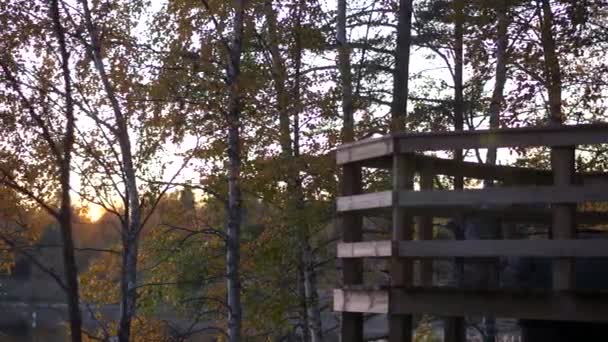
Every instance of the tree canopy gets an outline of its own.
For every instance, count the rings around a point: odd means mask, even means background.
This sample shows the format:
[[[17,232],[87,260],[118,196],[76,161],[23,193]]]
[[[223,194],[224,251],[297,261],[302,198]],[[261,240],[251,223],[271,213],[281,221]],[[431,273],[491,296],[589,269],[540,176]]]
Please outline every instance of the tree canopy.
[[[340,184],[333,151],[339,144],[395,131],[424,132],[542,125],[554,120],[569,124],[608,121],[608,2],[604,0],[413,0],[233,0],[112,0],[0,0],[0,269],[9,274],[18,260],[26,260],[42,270],[66,292],[72,341],[117,338],[121,341],[184,340],[198,334],[232,341],[247,340],[323,341],[340,323],[329,315],[328,291],[336,281],[333,245],[340,235],[334,228],[334,204]],[[499,163],[547,168],[550,158],[546,150],[471,151],[445,151],[445,156],[493,164]],[[580,169],[606,170],[608,164],[606,146],[577,150]],[[368,171],[364,176],[372,188],[390,181],[384,171]],[[60,249],[61,269],[48,265],[40,249]],[[382,217],[366,223],[366,229],[384,235]],[[431,341],[432,330],[424,320],[419,331],[420,341]],[[47,242],[43,236],[53,224],[60,233],[59,241]],[[93,223],[86,209],[103,208],[103,216]],[[439,187],[459,186],[448,178],[436,178]],[[99,319],[95,326],[80,321],[91,314]],[[104,316],[104,307],[117,308],[117,314]],[[464,179],[464,187],[478,185]]]

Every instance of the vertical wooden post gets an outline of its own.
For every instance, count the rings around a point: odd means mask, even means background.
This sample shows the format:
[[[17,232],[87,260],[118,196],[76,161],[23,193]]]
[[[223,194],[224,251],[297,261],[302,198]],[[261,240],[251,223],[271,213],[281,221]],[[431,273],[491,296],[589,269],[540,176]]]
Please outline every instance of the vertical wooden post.
[[[551,151],[551,162],[554,181],[554,185],[569,185],[573,183],[573,178],[575,171],[575,151],[574,147],[553,147]],[[551,238],[556,239],[571,239],[575,237],[576,232],[576,228],[574,220],[576,204],[559,204],[552,207],[552,223]],[[557,290],[571,289],[574,285],[574,272],[573,268],[574,264],[572,259],[556,259],[553,263],[553,288]]]
[[[444,336],[444,342],[466,342],[466,333],[464,317],[449,317],[445,319]]]
[[[340,336],[342,342],[363,342],[363,313],[341,312],[341,329]],[[342,234],[342,238],[344,242],[356,242],[362,240],[362,217],[360,213],[356,212],[345,212],[340,217],[340,230]],[[342,189],[342,195],[347,196],[361,193],[361,169],[360,165],[354,164],[346,164],[343,168],[343,172],[341,185]],[[342,260],[342,273],[344,285],[355,285],[363,283],[363,268],[362,259],[348,258]]]
[[[429,216],[418,216],[416,219],[418,230],[418,236],[419,240],[433,240],[433,217]],[[421,261],[420,268],[420,276],[421,286],[426,287],[431,287],[433,284],[433,259],[425,259]],[[433,169],[428,165],[424,165],[420,170],[419,174],[420,178],[420,186],[421,190],[433,190],[433,182],[434,176]]]
[[[444,321],[444,342],[466,342],[466,330],[465,317],[459,317],[455,316],[453,317],[446,317]],[[455,258],[454,266],[454,270],[456,278],[457,287],[461,287],[464,279],[464,259],[460,258]],[[459,228],[455,233],[456,235],[456,239],[460,240],[464,239],[464,226],[465,224],[463,216],[460,215],[454,218]],[[460,176],[454,176],[454,191],[461,191],[464,187],[464,178]],[[460,158],[461,154],[455,153],[456,159]]]
[[[413,175],[414,171],[411,162],[409,164],[406,156],[396,153],[393,158],[393,166],[392,171],[394,198],[393,197],[392,230],[392,236],[394,252],[390,262],[391,287],[402,287],[411,286],[413,279],[412,261],[408,259],[399,258],[397,249],[398,241],[407,240],[411,240],[413,235],[412,217],[405,209],[400,207],[398,201],[398,190],[409,190],[413,189]],[[389,312],[389,342],[411,342],[412,338],[412,315],[393,314]]]

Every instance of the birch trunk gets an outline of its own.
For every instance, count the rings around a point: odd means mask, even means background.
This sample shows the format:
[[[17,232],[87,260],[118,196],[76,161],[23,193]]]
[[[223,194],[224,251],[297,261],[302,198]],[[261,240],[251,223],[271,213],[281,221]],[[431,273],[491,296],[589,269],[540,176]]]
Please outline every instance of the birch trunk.
[[[140,200],[136,173],[134,165],[127,119],[118,100],[115,89],[107,73],[104,60],[101,55],[101,45],[99,39],[99,34],[92,20],[92,16],[87,0],[80,0],[83,10],[85,25],[90,40],[87,50],[92,59],[113,112],[116,126],[114,131],[120,150],[120,159],[124,175],[126,199],[125,208],[125,218],[121,236],[123,244],[120,286],[121,297],[120,302],[120,315],[117,334],[119,342],[130,342],[132,321],[136,313],[137,287],[137,260],[139,244],[139,235],[142,228]]]
[[[65,94],[65,107],[66,123],[62,146],[63,150],[62,158],[58,161],[60,168],[61,200],[59,218],[62,240],[62,249],[67,295],[71,342],[82,342],[82,320],[79,301],[78,271],[74,252],[72,207],[70,194],[71,160],[74,142],[75,122],[69,61],[69,54],[66,45],[64,28],[61,23],[58,0],[52,0],[50,14],[59,45]]]
[[[321,311],[319,307],[319,299],[316,276],[315,260],[310,243],[307,242],[304,247],[304,258],[306,267],[304,268],[305,293],[308,306],[308,319],[310,334],[311,342],[319,342],[323,341],[323,332],[321,316]]]
[[[242,219],[242,203],[240,182],[241,152],[240,125],[241,107],[239,86],[244,20],[244,0],[235,0],[235,13],[233,25],[233,36],[229,51],[229,62],[227,68],[227,85],[229,89],[229,99],[227,119],[228,129],[227,139],[228,151],[228,204],[226,242],[226,263],[228,318],[228,341],[233,342],[241,341],[242,312],[241,297],[241,284],[239,271],[240,261],[240,238]]]
[[[302,259],[301,255],[301,251],[299,251],[298,259],[298,278],[297,276],[298,304],[299,304],[298,313],[300,320],[299,324],[302,330],[302,341],[309,342],[311,338],[309,328],[308,311],[308,307],[306,299],[305,278],[305,265]]]
[[[304,253],[303,253],[305,265],[304,283],[307,306],[307,318],[312,342],[319,342],[323,341],[323,331],[316,276],[317,272],[315,258],[309,237],[304,242]],[[302,47],[302,38],[300,34],[302,29],[301,24],[302,14],[306,0],[299,0],[296,19],[295,36],[295,54],[294,58],[295,76],[293,94],[295,104],[293,126],[293,154],[296,159],[300,156],[300,129],[299,114],[302,107],[300,95],[301,69],[303,48]],[[303,206],[303,195],[301,179],[296,174],[297,185],[300,190],[299,195],[300,200],[299,207]]]
[[[288,191],[288,222],[296,231],[298,250],[298,293],[300,297],[300,325],[303,329],[302,333],[304,341],[322,341],[322,332],[320,314],[317,303],[317,291],[311,252],[310,238],[307,226],[298,219],[304,203],[302,186],[296,161],[299,156],[299,128],[298,115],[300,104],[299,82],[302,50],[299,34],[299,24],[302,8],[301,0],[297,9],[295,33],[295,58],[296,71],[294,83],[296,84],[290,102],[290,93],[287,89],[287,76],[285,60],[280,51],[277,33],[277,15],[275,10],[272,6],[272,1],[268,0],[265,4],[265,14],[268,26],[268,46],[272,60],[272,72],[277,101],[276,107],[279,118],[280,132],[279,136],[282,157],[288,170],[285,174]],[[291,113],[294,113],[294,124],[291,126]],[[292,136],[291,127],[293,127],[293,141]]]

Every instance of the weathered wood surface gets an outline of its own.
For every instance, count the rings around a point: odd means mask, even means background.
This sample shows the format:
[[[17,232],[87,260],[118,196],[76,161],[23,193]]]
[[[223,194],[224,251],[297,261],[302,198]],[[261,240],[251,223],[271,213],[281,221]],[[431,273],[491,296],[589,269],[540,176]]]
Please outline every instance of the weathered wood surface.
[[[539,239],[537,240],[429,240],[403,241],[397,242],[399,257],[408,258],[448,258],[457,257],[470,258],[513,257],[576,257],[581,258],[608,257],[608,239],[551,240]],[[393,256],[391,248],[391,241],[368,241],[353,243],[339,243],[337,247],[337,258],[361,258],[365,257],[380,258]]]
[[[434,173],[441,175],[457,176],[481,179],[490,178],[498,180],[526,179],[537,184],[552,184],[552,174],[550,170],[545,170],[522,167],[503,165],[493,165],[468,161],[460,161],[416,153],[406,153],[407,156],[416,170],[421,172],[426,169],[432,169]],[[386,156],[362,161],[359,164],[364,167],[387,169],[391,168],[391,160],[390,156]]]
[[[441,316],[471,316],[492,315],[497,317],[544,320],[602,322],[608,322],[608,293],[604,292],[534,290],[491,290],[473,290],[442,288],[409,288],[407,289],[377,290],[366,291],[362,290],[334,290],[334,311],[410,314],[431,314]]]
[[[608,193],[606,187],[594,186],[567,186],[544,186],[501,188],[469,189],[458,191],[443,190],[439,191],[401,191],[398,195],[399,206],[408,207],[422,207],[455,206],[463,205],[468,206],[484,206],[518,204],[545,204],[578,203],[589,201],[608,201]]]
[[[392,242],[388,240],[383,241],[370,241],[350,243],[337,243],[337,258],[352,258],[375,257],[388,257],[392,256]]]
[[[345,212],[339,214],[339,218],[340,230],[342,234],[342,238],[344,242],[356,242],[362,240],[362,216],[357,212]],[[359,313],[342,312],[341,317],[341,324],[340,328],[342,336],[352,341],[363,341],[363,315]],[[341,191],[343,195],[355,195],[361,192],[362,183],[361,167],[357,165],[352,164],[343,166],[343,173],[341,181]],[[344,259],[342,262],[342,281],[344,285],[359,285],[363,283],[363,259]]]
[[[336,149],[336,160],[338,165],[371,159],[379,157],[392,155],[394,152],[394,140],[390,136],[384,136],[384,137],[368,139],[342,145]]]
[[[418,240],[433,240],[433,218],[432,214],[421,216],[417,216],[416,219],[418,230]],[[421,286],[427,286],[429,287],[433,285],[433,260],[422,260],[420,264],[419,277]],[[419,175],[420,177],[420,186],[422,190],[433,190],[434,182],[434,171],[431,165],[423,168]]]
[[[531,223],[550,224],[552,221],[552,210],[548,207],[536,207],[521,205],[505,205],[488,207],[476,206],[461,206],[419,207],[415,209],[414,214],[424,216],[424,215],[439,218],[452,218],[457,215],[461,215],[465,217],[494,218],[509,223]],[[608,223],[608,212],[592,211],[578,211],[575,215],[576,222],[580,225],[591,225],[604,224]],[[379,210],[374,213],[369,213],[371,216],[384,217],[391,214]]]
[[[389,291],[385,290],[351,290],[335,289],[333,295],[333,305],[334,311],[341,312],[381,313],[388,313],[389,301]]]
[[[567,186],[573,182],[575,171],[575,149],[573,145],[569,147],[554,147],[551,151],[551,162],[554,179],[555,186]],[[551,237],[555,239],[571,239],[575,238],[576,232],[575,214],[576,210],[576,205],[560,203],[552,207],[553,215],[553,221],[551,227]],[[553,260],[553,287],[558,290],[568,289],[574,287],[574,261],[570,259]],[[606,188],[598,186],[599,191],[607,193]]]
[[[466,316],[487,315],[528,319],[591,321],[608,321],[608,293],[599,292],[585,293],[571,291],[572,264],[568,257],[608,257],[608,243],[604,240],[567,240],[574,237],[574,223],[608,223],[608,214],[593,212],[576,212],[576,203],[608,201],[608,173],[574,174],[573,146],[608,142],[608,124],[588,125],[538,127],[477,131],[407,134],[394,134],[344,145],[336,150],[337,163],[348,169],[358,169],[355,182],[337,199],[337,209],[343,220],[344,241],[338,245],[338,254],[345,266],[344,289],[334,292],[334,310],[342,312],[344,336],[359,336],[362,329],[362,312],[388,313],[390,326],[405,332],[413,314],[429,313],[439,316]],[[433,258],[490,258],[499,256],[558,258],[554,272],[554,289],[547,291],[513,291],[412,288],[412,258],[420,258],[427,263]],[[412,241],[412,215],[418,216],[419,227],[430,225],[430,217],[449,217],[468,213],[494,215],[507,221],[524,222],[553,222],[553,240],[516,240]],[[421,151],[455,150],[473,148],[508,147],[530,147],[549,146],[555,151],[568,151],[554,153],[552,171],[506,166],[498,166],[451,160],[417,154]],[[502,187],[448,191],[430,191],[427,185],[423,191],[411,191],[411,173],[421,171],[458,177],[498,180],[515,187]],[[393,219],[392,241],[362,242],[361,222],[362,210],[385,209],[374,212],[392,214]],[[367,289],[363,286],[361,260],[367,257],[390,258],[391,289]],[[394,183],[392,190],[361,195],[360,167],[377,167],[392,169]],[[430,230],[426,229],[420,239],[426,239]]]
[[[503,222],[514,223],[535,223],[550,224],[552,221],[552,211],[548,206],[545,208],[541,207],[537,208],[531,206],[521,205],[504,205],[487,208],[478,205],[476,206],[454,206],[426,207],[416,208],[414,212],[417,215],[425,215],[440,218],[451,218],[460,215],[467,217],[490,218],[499,219]],[[597,211],[580,211],[575,214],[577,224],[584,225],[589,225],[604,224],[608,223],[608,213]]]
[[[395,193],[388,191],[349,196],[337,197],[337,208],[338,212],[386,208],[394,205],[393,200],[397,198],[399,206],[415,208],[424,207],[465,206],[475,206],[480,207],[498,205],[525,204],[547,204],[580,203],[588,201],[608,201],[608,188],[601,186],[575,186],[562,185],[558,186],[542,186],[520,187],[475,189],[469,189],[457,191],[447,190],[425,191],[413,191],[405,190]]]
[[[392,207],[393,203],[393,191],[384,191],[380,192],[349,196],[342,196],[337,198],[337,211],[341,212],[359,210],[365,210],[379,208],[385,208]]]
[[[481,130],[453,132],[393,134],[378,138],[364,140],[340,146],[336,151],[336,160],[339,165],[385,156],[396,152],[403,153],[408,152],[478,148],[501,147],[569,146],[608,143],[608,124],[584,124],[586,125],[529,127],[513,128],[494,130]]]

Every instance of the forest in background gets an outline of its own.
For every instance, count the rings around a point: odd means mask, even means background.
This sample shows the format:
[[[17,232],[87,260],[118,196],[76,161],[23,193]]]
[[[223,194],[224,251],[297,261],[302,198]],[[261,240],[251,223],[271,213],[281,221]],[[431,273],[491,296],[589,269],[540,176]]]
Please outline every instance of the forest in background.
[[[5,274],[17,271],[21,259],[42,271],[65,295],[71,340],[184,341],[196,335],[212,335],[221,340],[324,341],[338,325],[322,319],[331,310],[325,292],[337,285],[334,246],[341,232],[334,230],[334,204],[340,180],[332,150],[343,143],[398,131],[419,132],[461,130],[608,121],[608,2],[604,0],[348,0],[179,0],[157,1],[131,0],[0,0],[0,263]],[[493,164],[497,162],[547,168],[550,155],[543,149],[445,152],[439,156]],[[607,170],[606,146],[576,150],[579,170]],[[86,309],[101,305],[118,305],[119,316],[92,328],[82,324]],[[438,188],[483,186],[469,180],[435,178]],[[379,187],[389,180],[385,172],[366,173],[367,184]],[[370,234],[387,234],[381,223],[366,222]],[[166,312],[180,319],[169,320],[161,319]],[[57,233],[54,239],[45,239],[51,229]]]

